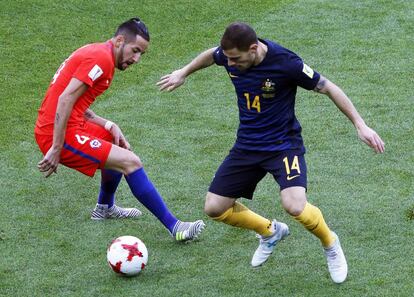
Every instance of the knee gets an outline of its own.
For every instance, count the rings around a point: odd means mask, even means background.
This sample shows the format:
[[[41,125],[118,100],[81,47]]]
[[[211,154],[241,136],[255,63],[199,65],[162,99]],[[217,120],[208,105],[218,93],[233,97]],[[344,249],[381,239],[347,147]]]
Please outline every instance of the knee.
[[[282,201],[282,205],[286,212],[290,214],[292,216],[296,216],[300,215],[303,211],[305,207],[307,200],[305,195],[282,195],[281,199]]]
[[[206,197],[204,208],[204,210],[205,214],[212,218],[216,218],[222,215],[228,208],[226,205],[222,205],[218,199],[215,199],[214,194],[210,193],[208,193]]]
[[[212,218],[214,218],[218,217],[224,213],[223,211],[222,211],[214,205],[210,203],[206,200],[204,207],[204,211],[206,215]]]
[[[132,152],[128,151],[128,153],[124,155],[124,157],[122,161],[120,162],[122,163],[121,165],[125,174],[129,174],[143,167],[143,165],[139,157]]]
[[[298,216],[303,212],[304,208],[305,205],[290,204],[291,205],[284,206],[285,211],[292,216]]]

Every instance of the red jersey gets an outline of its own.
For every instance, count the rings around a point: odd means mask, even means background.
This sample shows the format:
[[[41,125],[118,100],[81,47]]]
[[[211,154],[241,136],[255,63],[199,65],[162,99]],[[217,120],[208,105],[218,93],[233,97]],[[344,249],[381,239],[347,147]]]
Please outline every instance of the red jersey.
[[[74,52],[70,57],[63,62],[55,74],[50,84],[39,110],[35,128],[35,133],[42,135],[53,135],[55,116],[59,97],[63,92],[72,78],[76,78],[89,86],[83,95],[79,97],[74,106],[68,121],[67,128],[83,126],[85,122],[84,113],[90,106],[98,96],[108,89],[112,81],[115,69],[115,60],[113,52],[113,45],[111,41],[103,43],[90,44],[80,48]]]

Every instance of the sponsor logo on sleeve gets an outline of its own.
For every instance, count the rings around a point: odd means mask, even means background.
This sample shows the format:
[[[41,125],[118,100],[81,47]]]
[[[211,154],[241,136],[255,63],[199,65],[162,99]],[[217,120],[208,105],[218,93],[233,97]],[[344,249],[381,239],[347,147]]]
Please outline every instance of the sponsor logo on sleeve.
[[[90,71],[88,75],[91,80],[94,81],[100,77],[103,73],[103,70],[97,65],[95,65]]]
[[[314,74],[314,72],[312,68],[305,64],[303,64],[303,71],[302,69],[303,73],[304,73],[310,78],[312,79]]]

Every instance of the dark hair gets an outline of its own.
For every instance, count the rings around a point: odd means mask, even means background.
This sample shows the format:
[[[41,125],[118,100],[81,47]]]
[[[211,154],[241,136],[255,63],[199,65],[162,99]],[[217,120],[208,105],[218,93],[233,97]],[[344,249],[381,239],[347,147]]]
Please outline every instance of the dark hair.
[[[227,27],[222,37],[221,42],[221,48],[224,50],[229,50],[235,48],[241,51],[247,51],[252,44],[258,43],[258,39],[255,31],[248,25],[244,23],[238,22],[234,22]]]
[[[136,34],[140,36],[149,42],[150,38],[148,30],[145,24],[137,17],[135,17],[121,24],[118,28],[114,36],[115,37],[119,35],[124,35],[126,39],[126,42],[130,42],[136,38]]]

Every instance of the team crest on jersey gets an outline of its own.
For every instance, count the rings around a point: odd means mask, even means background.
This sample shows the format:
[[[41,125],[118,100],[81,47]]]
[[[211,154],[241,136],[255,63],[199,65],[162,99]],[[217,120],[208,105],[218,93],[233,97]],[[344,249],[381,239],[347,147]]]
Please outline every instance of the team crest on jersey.
[[[273,98],[275,95],[276,90],[275,89],[275,83],[270,79],[266,79],[263,83],[261,89],[263,92],[262,97],[265,98]]]
[[[99,140],[95,139],[93,140],[91,140],[90,143],[91,148],[95,149],[100,147],[101,146],[101,142]]]

